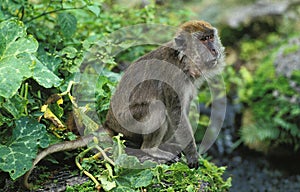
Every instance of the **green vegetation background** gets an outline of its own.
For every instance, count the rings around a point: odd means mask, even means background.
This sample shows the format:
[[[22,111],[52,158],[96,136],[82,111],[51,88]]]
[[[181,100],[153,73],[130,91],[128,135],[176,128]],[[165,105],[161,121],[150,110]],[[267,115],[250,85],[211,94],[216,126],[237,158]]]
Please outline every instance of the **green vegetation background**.
[[[137,24],[161,24],[176,26],[185,21],[198,17],[192,10],[197,10],[194,1],[187,1],[183,7],[183,1],[167,1],[161,5],[152,3],[146,6],[115,3],[113,0],[45,1],[8,0],[1,1],[0,10],[0,164],[1,185],[8,178],[15,182],[31,168],[32,162],[39,150],[65,140],[73,140],[78,138],[69,114],[72,110],[72,98],[67,91],[71,81],[75,81],[75,75],[79,70],[85,55],[97,41],[106,37],[120,28]],[[266,153],[292,154],[299,152],[300,140],[300,93],[290,83],[300,86],[300,72],[296,70],[288,77],[276,73],[274,64],[277,60],[279,52],[287,57],[300,51],[300,45],[291,43],[293,39],[299,39],[299,23],[297,19],[291,19],[288,14],[281,17],[268,17],[231,29],[224,20],[217,19],[216,14],[222,16],[222,7],[229,7],[233,4],[249,4],[255,1],[225,1],[222,6],[214,6],[214,12],[207,11],[211,21],[217,24],[227,54],[226,67],[223,74],[229,102],[242,104],[242,124],[237,131],[239,137],[236,145],[242,143],[252,149]],[[141,189],[175,191],[183,190],[196,191],[203,187],[212,191],[227,191],[230,186],[230,179],[221,178],[226,168],[216,166],[201,158],[201,168],[197,170],[190,170],[181,162],[169,166],[165,165],[155,167],[149,170],[141,169],[129,173],[128,170],[119,170],[117,166],[111,166],[105,161],[88,159],[82,163],[84,169],[91,172],[101,184],[103,189],[128,190],[136,191]],[[155,47],[151,45],[138,46],[128,49],[115,57],[111,55],[115,47],[120,46],[110,41],[99,45],[99,61],[106,64],[106,68],[97,80],[96,105],[100,120],[104,120],[111,96],[120,76],[120,68],[127,65],[132,61]],[[202,115],[199,120],[196,138],[200,142],[210,117]],[[90,181],[80,186],[68,187],[67,191],[90,191],[95,189],[95,183]],[[210,106],[210,91],[204,85],[199,95],[199,101]],[[300,15],[299,5],[292,8],[292,14]],[[54,94],[60,98],[52,98]],[[115,143],[122,145],[120,140]],[[81,96],[88,96],[87,92]],[[49,118],[44,119],[46,113]],[[125,156],[120,155],[121,160]]]
[[[85,53],[89,51],[96,41],[123,27],[144,23],[148,24],[155,23],[176,26],[185,21],[189,20],[190,12],[186,10],[176,11],[177,4],[157,6],[153,2],[146,6],[125,7],[109,0],[91,1],[87,0],[71,1],[17,1],[9,0],[1,1],[0,24],[0,79],[1,83],[0,92],[0,172],[2,185],[9,176],[17,184],[26,171],[30,169],[38,151],[52,144],[67,140],[73,140],[77,138],[74,128],[69,115],[72,110],[72,97],[67,87],[73,81],[83,61]],[[101,186],[103,190],[128,191],[137,191],[144,189],[151,191],[177,191],[181,190],[196,191],[203,188],[213,191],[226,191],[230,186],[230,178],[225,181],[222,177],[225,167],[218,168],[204,159],[200,159],[201,169],[191,170],[183,163],[177,163],[170,166],[165,165],[153,167],[152,169],[137,169],[133,171],[122,169],[116,164],[112,167],[108,162],[98,159],[89,159],[80,163],[84,169],[91,172],[97,180],[94,184],[90,182],[74,188],[70,187],[66,191],[92,191]],[[128,63],[152,49],[154,46],[140,46],[132,48],[121,54],[118,60],[110,55],[112,48],[116,45],[106,43],[99,48],[100,61],[106,64],[106,68],[97,83],[96,104],[100,119],[103,119],[108,108],[109,98],[121,74],[113,72],[118,63]],[[136,159],[127,163],[138,163]],[[14,191],[20,188],[14,185]],[[116,144],[122,144],[119,140]],[[130,156],[124,159],[130,160]],[[115,158],[116,162],[121,161]],[[120,154],[120,158],[125,158]],[[45,174],[40,177],[44,178]]]

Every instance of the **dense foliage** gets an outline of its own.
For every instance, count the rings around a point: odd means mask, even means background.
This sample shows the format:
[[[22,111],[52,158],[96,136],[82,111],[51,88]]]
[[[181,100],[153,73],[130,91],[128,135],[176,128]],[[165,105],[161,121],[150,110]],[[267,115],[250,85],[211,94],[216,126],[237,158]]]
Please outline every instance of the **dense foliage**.
[[[123,143],[118,136],[114,138],[113,151],[115,152],[110,156],[115,164],[112,166],[106,162],[100,163],[90,158],[83,159],[82,166],[87,171],[93,172],[95,176],[101,183],[101,187],[106,191],[139,191],[142,189],[148,191],[223,191],[227,191],[231,184],[231,178],[224,181],[222,177],[226,167],[217,167],[211,163],[204,159],[200,158],[200,169],[191,169],[183,162],[179,162],[169,165],[163,164],[157,165],[150,161],[146,161],[142,163],[139,162],[136,157],[128,156],[123,153],[124,149]],[[80,186],[76,186],[72,187],[69,187],[67,191],[85,191],[85,189]]]
[[[282,41],[276,45],[266,56],[263,56],[262,61],[253,75],[246,85],[248,94],[245,98],[245,102],[250,106],[245,112],[244,119],[245,119],[244,126],[241,131],[242,138],[248,146],[259,151],[268,152],[272,152],[277,149],[283,147],[294,149],[294,151],[299,150],[300,145],[299,140],[300,136],[299,123],[300,109],[299,107],[300,95],[295,86],[299,86],[299,71],[293,70],[291,76],[287,77],[282,74],[275,71],[275,64],[277,61],[279,52],[284,48],[283,53],[286,56],[290,54],[297,54],[298,49],[295,43],[292,47],[289,41]],[[274,34],[267,38],[270,42],[257,41],[245,44],[245,46],[254,47],[252,44],[256,44],[260,43],[260,49],[264,49],[272,43],[274,44]],[[292,82],[294,82],[294,87]]]
[[[31,168],[32,162],[40,148],[45,148],[54,143],[75,139],[73,117],[69,115],[72,110],[72,97],[70,93],[70,87],[76,76],[87,52],[98,40],[123,27],[141,23],[156,23],[176,25],[188,19],[188,11],[172,12],[172,7],[165,6],[161,7],[151,4],[141,7],[128,7],[120,6],[109,0],[104,0],[93,2],[88,0],[72,1],[30,1],[22,0],[18,1],[9,0],[0,2],[0,77],[1,81],[0,94],[0,165],[1,175],[7,172],[14,181]],[[119,190],[126,189],[137,190],[143,188],[154,191],[169,187],[169,191],[188,189],[192,192],[203,187],[212,191],[226,191],[230,185],[230,179],[224,181],[221,177],[225,168],[219,168],[201,158],[202,167],[198,170],[190,170],[186,165],[179,163],[170,166],[164,165],[157,166],[150,170],[142,169],[136,171],[118,170],[118,167],[110,168],[106,161],[98,160],[83,163],[83,168],[96,174],[102,175],[97,178],[106,190],[114,188]],[[120,71],[116,64],[116,59],[111,55],[113,44],[105,44],[99,49],[100,57],[100,62],[105,63],[106,68],[97,79],[96,107],[102,121],[108,108],[109,99],[121,74],[111,71]],[[129,49],[118,58],[118,63],[125,63],[136,58],[152,48],[151,46],[140,46]],[[96,168],[87,164],[101,166],[106,168]],[[95,168],[89,170],[89,166]],[[91,186],[84,186],[88,189]]]

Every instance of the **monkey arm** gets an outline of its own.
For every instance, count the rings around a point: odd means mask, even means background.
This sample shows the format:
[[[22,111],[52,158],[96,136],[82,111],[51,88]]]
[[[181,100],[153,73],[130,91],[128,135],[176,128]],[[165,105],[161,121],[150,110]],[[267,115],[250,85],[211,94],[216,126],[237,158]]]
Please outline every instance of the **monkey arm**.
[[[187,159],[188,166],[192,168],[196,168],[197,169],[199,165],[198,164],[198,158],[199,156],[197,152],[195,139],[194,138],[194,134],[187,115],[183,114],[183,116],[179,125],[179,126],[174,134],[175,139],[178,143],[183,151]]]

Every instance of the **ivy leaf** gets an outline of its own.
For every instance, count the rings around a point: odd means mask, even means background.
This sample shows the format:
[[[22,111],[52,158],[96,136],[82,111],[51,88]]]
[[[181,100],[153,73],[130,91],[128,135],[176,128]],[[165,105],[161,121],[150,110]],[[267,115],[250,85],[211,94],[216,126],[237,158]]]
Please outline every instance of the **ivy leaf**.
[[[138,188],[145,187],[149,186],[152,182],[153,178],[153,172],[149,169],[141,170],[137,170],[127,169],[123,171],[121,175],[118,176],[117,180],[118,186],[127,186],[133,188]]]
[[[0,111],[0,126],[4,125],[6,123],[7,124],[11,124],[9,123],[13,120],[11,118],[7,118],[7,117],[2,115]]]
[[[5,98],[10,98],[16,93],[19,88],[21,84],[23,79],[31,76],[31,70],[34,65],[34,61],[31,59],[30,54],[35,53],[38,47],[38,42],[31,36],[27,36],[24,25],[20,21],[12,20],[8,20],[0,23],[0,85],[0,96],[3,96]]]
[[[18,95],[16,95],[11,98],[6,100],[2,105],[4,109],[10,113],[14,118],[15,119],[16,119],[20,118],[23,113],[24,112],[27,105],[27,100],[23,98]]]
[[[69,13],[62,13],[58,15],[58,24],[60,27],[62,33],[66,38],[72,36],[76,31],[77,25],[77,21],[76,17]]]
[[[129,156],[126,154],[122,154],[116,159],[115,164],[121,167],[127,168],[130,167],[134,167],[136,169],[141,169],[152,168],[156,166],[157,164],[155,162],[148,160],[147,160],[142,163],[140,162],[136,156]]]
[[[27,117],[23,117],[15,122],[16,126],[13,130],[12,135],[11,142],[5,145],[0,145],[0,169],[10,174],[11,178],[15,180],[17,178],[21,176],[32,167],[32,160],[35,158],[38,151],[38,145],[44,148],[49,145],[49,141],[46,130],[44,125],[40,124],[34,119],[32,119]]]
[[[32,77],[42,86],[46,88],[49,88],[53,86],[58,87],[62,80],[60,79],[51,71],[38,60],[33,54],[37,52],[38,46],[38,42],[31,36],[27,34],[24,25],[20,21],[12,20],[8,20],[0,23],[0,85],[0,96],[3,96],[5,98],[10,98],[15,95],[21,84],[24,79]]]
[[[111,191],[116,192],[135,192],[137,191],[129,187],[125,186],[119,186],[115,188]]]
[[[102,175],[98,177],[100,178],[99,179],[101,182],[102,186],[105,191],[110,191],[114,188],[116,187],[116,182],[114,181],[110,181],[107,176],[103,175]]]
[[[151,170],[147,169],[145,170],[144,170],[140,172],[136,175],[134,176],[135,178],[133,184],[134,187],[137,188],[145,187],[151,184],[152,182],[153,176],[154,176]]]
[[[59,74],[58,71],[59,67],[60,68],[62,61],[60,57],[52,55],[51,54],[46,52],[44,49],[40,48],[38,50],[38,54],[37,58],[51,71],[55,74]]]
[[[42,86],[46,88],[57,87],[61,84],[62,80],[51,71],[36,58],[35,59],[36,65],[33,71],[33,79],[34,79]]]

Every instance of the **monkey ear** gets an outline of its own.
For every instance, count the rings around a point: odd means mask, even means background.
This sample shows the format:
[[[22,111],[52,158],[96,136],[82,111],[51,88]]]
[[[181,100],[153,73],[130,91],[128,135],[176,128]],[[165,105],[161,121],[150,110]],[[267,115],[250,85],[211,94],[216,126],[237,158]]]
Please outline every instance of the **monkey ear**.
[[[176,48],[178,51],[182,51],[186,49],[187,44],[186,39],[183,34],[178,35],[177,37],[175,37],[174,41],[175,39]]]

